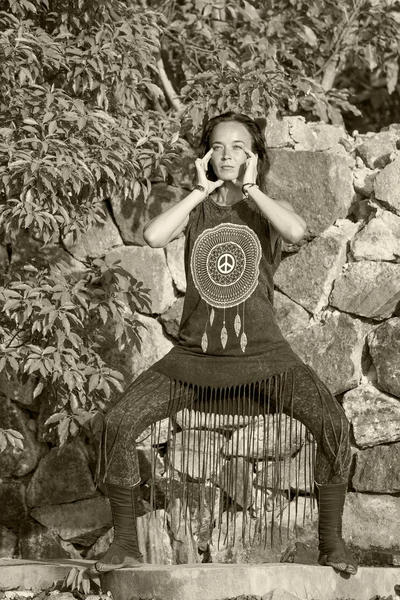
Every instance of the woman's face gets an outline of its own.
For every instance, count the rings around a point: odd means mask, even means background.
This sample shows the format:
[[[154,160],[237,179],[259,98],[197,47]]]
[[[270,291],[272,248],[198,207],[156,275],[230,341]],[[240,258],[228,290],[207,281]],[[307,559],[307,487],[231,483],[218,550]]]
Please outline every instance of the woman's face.
[[[215,126],[210,135],[210,147],[213,151],[210,162],[217,178],[227,181],[231,181],[237,179],[241,179],[245,170],[245,163],[248,157],[244,150],[245,146],[252,151],[252,137],[250,133],[244,125],[235,121],[223,122]]]

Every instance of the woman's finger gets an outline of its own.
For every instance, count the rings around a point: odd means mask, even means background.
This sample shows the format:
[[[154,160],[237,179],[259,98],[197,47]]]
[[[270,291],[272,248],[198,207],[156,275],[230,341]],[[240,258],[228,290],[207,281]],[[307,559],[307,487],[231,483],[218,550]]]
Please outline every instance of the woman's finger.
[[[244,145],[244,150],[247,155],[251,158],[258,158],[256,154],[253,153],[250,149],[245,146]]]
[[[213,153],[213,148],[211,148],[204,156],[202,160],[206,162],[206,164],[207,164],[211,157]]]

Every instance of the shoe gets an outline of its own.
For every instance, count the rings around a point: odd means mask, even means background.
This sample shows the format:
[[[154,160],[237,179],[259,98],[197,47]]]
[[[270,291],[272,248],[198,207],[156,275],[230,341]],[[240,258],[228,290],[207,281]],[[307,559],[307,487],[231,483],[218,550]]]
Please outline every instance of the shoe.
[[[357,573],[358,567],[357,563],[351,554],[342,538],[342,518],[347,485],[345,484],[321,485],[316,483],[317,499],[319,510],[319,522],[318,526],[319,542],[319,553],[318,564],[325,566],[330,566],[339,571],[353,575]]]

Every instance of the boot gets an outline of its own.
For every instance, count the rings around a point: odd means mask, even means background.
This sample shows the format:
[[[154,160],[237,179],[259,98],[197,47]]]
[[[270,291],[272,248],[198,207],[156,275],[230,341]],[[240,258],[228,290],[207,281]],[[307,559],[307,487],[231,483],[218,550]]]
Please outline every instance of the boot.
[[[319,510],[319,523],[318,527],[319,543],[319,553],[318,564],[323,565],[332,566],[334,569],[351,574],[357,574],[357,564],[347,548],[342,538],[342,517],[346,492],[346,484],[320,485],[316,483],[317,499]]]
[[[137,505],[139,493],[138,486],[131,488],[107,484],[106,486],[110,501],[114,527],[114,539],[105,555],[91,567],[90,572],[94,574],[102,573],[129,566],[130,567],[137,566],[143,563],[143,558],[139,549],[137,535]]]

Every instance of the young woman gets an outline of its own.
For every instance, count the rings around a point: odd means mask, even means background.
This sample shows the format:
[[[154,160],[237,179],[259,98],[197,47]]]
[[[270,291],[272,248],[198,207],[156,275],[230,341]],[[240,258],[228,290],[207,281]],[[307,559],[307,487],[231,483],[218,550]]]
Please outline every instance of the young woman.
[[[268,167],[265,144],[261,130],[255,121],[242,114],[228,112],[209,120],[203,131],[201,157],[196,160],[197,184],[185,198],[149,222],[144,229],[144,239],[152,247],[163,247],[185,230],[186,241],[185,256],[187,287],[178,343],[166,356],[137,378],[107,415],[103,446],[103,478],[106,482],[114,518],[115,538],[106,554],[94,567],[99,573],[142,562],[137,542],[136,523],[137,487],[140,481],[135,441],[146,427],[185,407],[193,408],[200,398],[210,413],[218,413],[221,406],[238,408],[242,397],[260,413],[267,414],[272,403],[278,413],[288,415],[304,424],[317,441],[315,480],[319,510],[319,563],[354,575],[358,567],[341,537],[341,523],[350,463],[349,426],[342,408],[313,370],[294,353],[278,327],[273,310],[273,275],[279,264],[281,240],[296,244],[304,235],[307,225],[287,201],[273,199],[265,193],[265,175]]]

